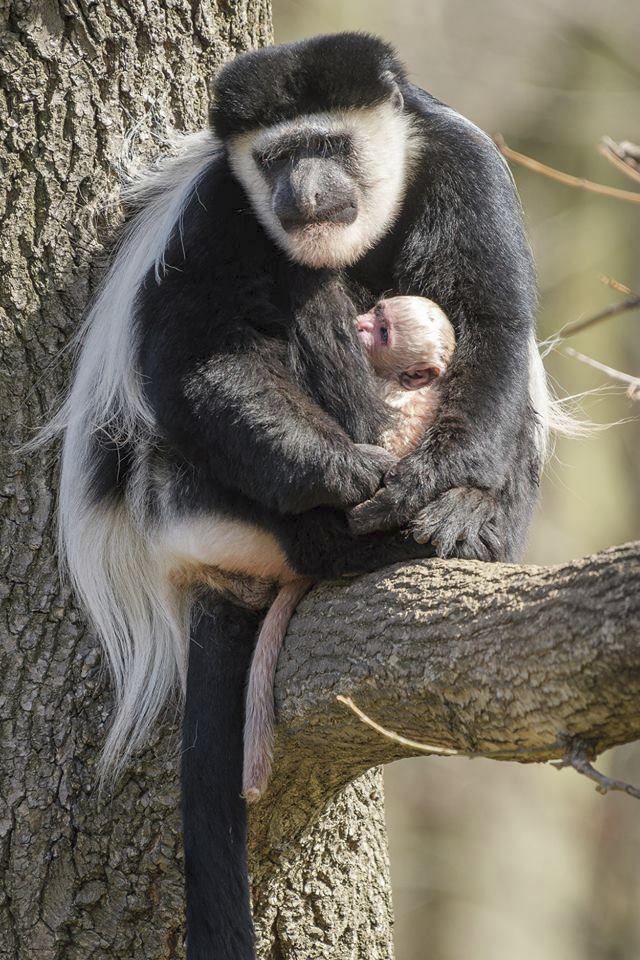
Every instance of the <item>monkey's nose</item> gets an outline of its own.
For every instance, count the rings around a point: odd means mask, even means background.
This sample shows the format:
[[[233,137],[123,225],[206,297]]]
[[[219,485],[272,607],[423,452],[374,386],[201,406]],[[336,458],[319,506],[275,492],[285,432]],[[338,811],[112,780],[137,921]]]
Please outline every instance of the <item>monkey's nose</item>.
[[[370,312],[363,315],[359,315],[356,319],[356,327],[359,332],[373,333],[375,329],[376,323],[375,319]]]
[[[375,319],[371,313],[360,315],[356,318],[356,329],[362,345],[366,351],[371,352],[375,349],[376,336],[375,338],[376,324]]]
[[[344,171],[332,160],[314,157],[303,157],[296,161],[292,168],[283,171],[275,186],[272,204],[274,212],[286,231],[312,224],[330,224],[347,226],[355,221],[358,215],[358,202],[355,187]]]

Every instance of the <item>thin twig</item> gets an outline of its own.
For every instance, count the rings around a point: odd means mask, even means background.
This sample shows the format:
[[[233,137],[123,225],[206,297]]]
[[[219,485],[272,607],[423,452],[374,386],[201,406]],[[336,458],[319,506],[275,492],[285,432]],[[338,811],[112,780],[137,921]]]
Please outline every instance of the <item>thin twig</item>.
[[[633,292],[628,286],[607,275],[601,275],[599,279],[604,284],[627,296],[631,296]]]
[[[512,149],[505,143],[502,137],[498,135],[494,139],[498,148],[505,158],[538,173],[565,185],[608,197],[633,203],[640,204],[640,192],[628,191],[612,187],[568,174],[551,167]]]
[[[551,765],[560,770],[569,767],[596,783],[596,791],[604,796],[609,792],[623,792],[636,799],[640,799],[640,790],[627,782],[609,777],[596,769],[590,762],[584,745],[576,743],[571,748],[566,757],[560,761],[551,761]]]
[[[386,738],[409,748],[426,754],[448,756],[469,756],[469,754],[450,748],[418,742],[400,735],[383,727],[367,715],[356,705],[352,699],[338,694],[335,698],[345,705],[364,723]]]
[[[640,183],[640,170],[625,158],[625,156],[619,145],[609,137],[604,137],[598,147],[599,153],[613,165],[617,169],[636,182]]]
[[[565,338],[573,336],[594,325],[604,320],[617,315],[634,310],[640,307],[640,296],[634,296],[628,299],[606,307],[589,317],[567,323],[560,330],[556,336],[559,338]]]
[[[596,790],[603,795],[610,791],[624,792],[635,798],[640,799],[640,790],[623,781],[608,777],[595,769],[588,759],[588,750],[580,740],[572,740],[566,755],[562,760],[548,761],[557,769],[571,767],[597,784]],[[416,741],[405,737],[380,725],[360,709],[351,698],[336,694],[336,699],[347,707],[365,724],[387,739],[413,750],[429,755],[454,756],[473,758],[479,756],[497,759],[506,759],[505,755],[488,753],[474,754]]]
[[[617,145],[621,157],[638,169],[640,170],[640,144],[639,144],[627,140],[623,141],[620,141]]]
[[[630,375],[611,367],[581,353],[570,347],[565,347],[565,353],[586,364],[604,373],[612,379],[625,383],[627,386],[627,393],[631,400],[640,400],[640,378]]]

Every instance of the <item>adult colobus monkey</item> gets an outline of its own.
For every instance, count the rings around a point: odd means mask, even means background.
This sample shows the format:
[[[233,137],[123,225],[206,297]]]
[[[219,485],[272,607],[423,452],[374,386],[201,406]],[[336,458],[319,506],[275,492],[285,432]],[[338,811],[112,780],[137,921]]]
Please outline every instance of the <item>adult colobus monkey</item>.
[[[248,571],[260,582],[282,581],[291,575],[317,578],[364,571],[409,557],[438,555],[506,559],[521,548],[538,483],[545,390],[533,342],[534,277],[517,198],[508,170],[489,139],[469,122],[410,82],[390,46],[363,34],[340,34],[245,54],[220,71],[208,131],[186,140],[182,152],[141,185],[133,199],[137,206],[87,324],[72,391],[57,423],[65,430],[60,502],[61,542],[73,580],[102,637],[113,670],[118,706],[103,756],[107,769],[118,769],[129,751],[140,744],[176,680],[186,685],[183,776],[189,960],[248,960],[253,954],[245,855],[245,812],[241,794],[242,689],[259,617],[223,599],[204,599],[187,659],[192,583],[218,584],[216,569]],[[440,305],[453,323],[458,345],[442,385],[440,413],[417,450],[394,465],[377,444],[386,426],[386,411],[352,322],[386,293],[426,296]]]

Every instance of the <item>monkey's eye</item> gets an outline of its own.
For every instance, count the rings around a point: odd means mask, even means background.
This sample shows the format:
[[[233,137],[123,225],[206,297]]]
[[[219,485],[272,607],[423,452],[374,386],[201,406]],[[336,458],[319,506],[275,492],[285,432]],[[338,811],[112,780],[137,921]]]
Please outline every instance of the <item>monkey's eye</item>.
[[[389,332],[388,327],[382,325],[380,328],[380,337],[383,344],[388,344],[389,338]]]
[[[266,170],[270,169],[273,164],[273,156],[266,152],[262,151],[254,151],[254,159],[256,163],[261,169]]]
[[[260,170],[264,172],[268,172],[283,165],[288,159],[288,153],[281,151],[279,152],[269,148],[262,150],[258,149],[253,152],[253,158]]]

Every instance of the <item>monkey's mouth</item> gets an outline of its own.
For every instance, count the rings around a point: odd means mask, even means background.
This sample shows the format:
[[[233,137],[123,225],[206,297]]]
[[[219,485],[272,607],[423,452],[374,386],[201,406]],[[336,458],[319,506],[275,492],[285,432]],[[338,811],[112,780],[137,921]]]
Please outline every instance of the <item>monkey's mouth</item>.
[[[345,207],[338,208],[329,215],[325,213],[317,217],[308,217],[304,219],[284,218],[279,219],[283,228],[288,233],[295,233],[313,230],[331,230],[340,229],[351,225],[357,219],[358,213],[357,205],[350,205]]]
[[[282,226],[292,239],[300,240],[336,237],[340,234],[354,222],[356,218],[354,216],[353,220],[347,220],[343,221],[323,219],[312,219],[297,223],[286,223]]]
[[[373,331],[369,330],[363,329],[358,326],[357,329],[358,335],[363,347],[367,353],[372,353],[375,347],[375,337]]]

